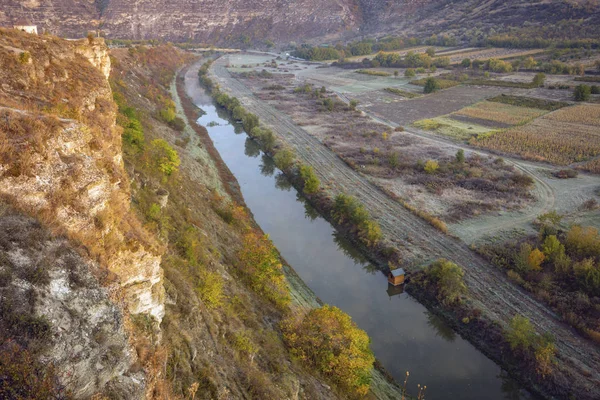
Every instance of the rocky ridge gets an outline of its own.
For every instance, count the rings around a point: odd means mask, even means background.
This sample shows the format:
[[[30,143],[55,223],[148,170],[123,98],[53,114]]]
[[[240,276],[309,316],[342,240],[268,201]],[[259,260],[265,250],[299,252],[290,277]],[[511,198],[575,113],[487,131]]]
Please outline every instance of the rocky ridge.
[[[208,0],[142,1],[111,0],[80,2],[69,0],[32,0],[24,3],[13,0],[0,0],[0,26],[12,26],[15,20],[26,17],[43,30],[69,37],[82,37],[89,31],[101,30],[106,37],[125,39],[158,39],[243,45],[246,41],[259,42],[267,39],[280,43],[311,41],[332,41],[342,38],[354,38],[366,35],[375,36],[392,32],[420,36],[446,32],[462,35],[465,30],[479,30],[501,32],[513,27],[551,26],[561,21],[571,21],[575,30],[567,32],[573,37],[597,35],[600,18],[600,5],[592,0],[510,1],[495,0],[484,2],[473,0],[454,1],[448,0],[326,0],[322,1],[310,0],[288,1],[279,0],[225,1]]]

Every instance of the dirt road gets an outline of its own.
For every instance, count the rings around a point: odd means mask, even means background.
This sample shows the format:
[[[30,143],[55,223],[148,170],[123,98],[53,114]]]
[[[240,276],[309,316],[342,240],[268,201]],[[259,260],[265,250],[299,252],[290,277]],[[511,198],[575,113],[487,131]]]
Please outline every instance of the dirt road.
[[[570,376],[574,391],[580,399],[600,399],[600,351],[596,346],[575,333],[552,312],[509,281],[506,276],[472,251],[462,242],[438,231],[383,193],[364,176],[352,169],[316,139],[294,123],[290,118],[257,98],[239,81],[231,76],[225,67],[227,59],[222,57],[213,64],[211,74],[223,89],[239,99],[249,111],[256,114],[264,124],[272,128],[280,138],[291,146],[302,161],[314,167],[326,189],[333,195],[347,193],[359,199],[379,222],[385,235],[408,255],[408,268],[442,257],[461,265],[465,272],[465,281],[476,306],[494,320],[505,326],[514,315],[520,314],[530,319],[539,333],[550,332],[556,339],[558,368],[565,371],[566,376]]]

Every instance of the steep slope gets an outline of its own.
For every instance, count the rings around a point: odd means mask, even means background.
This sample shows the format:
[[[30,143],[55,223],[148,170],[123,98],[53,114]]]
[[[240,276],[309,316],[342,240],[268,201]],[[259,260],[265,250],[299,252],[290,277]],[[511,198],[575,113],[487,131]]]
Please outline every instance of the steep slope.
[[[35,238],[19,237],[7,238],[2,249],[6,254],[3,272],[33,268],[35,282],[28,285],[9,280],[8,291],[2,295],[13,293],[16,301],[30,295],[31,316],[47,318],[53,339],[47,348],[39,352],[44,361],[55,363],[59,384],[78,397],[86,397],[98,392],[115,392],[117,397],[140,398],[153,386],[151,368],[146,368],[147,375],[138,365],[135,379],[123,381],[138,358],[133,348],[143,340],[131,323],[142,318],[159,338],[159,325],[164,315],[163,273],[160,264],[163,249],[153,236],[145,230],[130,209],[130,190],[122,159],[121,134],[115,123],[116,109],[107,77],[110,70],[108,51],[102,40],[67,41],[53,37],[41,37],[12,30],[0,30],[0,190],[0,196],[4,202],[36,219],[49,229],[53,238],[62,236],[70,239],[70,246],[81,254],[82,258],[71,262],[54,253],[55,239],[34,243]],[[81,271],[82,291],[65,282],[65,275]],[[6,229],[26,232],[27,221],[10,225]],[[24,332],[13,332],[1,341],[20,339]],[[19,239],[28,242],[19,246]]]
[[[109,37],[140,39],[162,38],[170,40],[184,41],[188,40],[209,42],[242,41],[241,37],[276,40],[280,42],[328,35],[357,27],[356,10],[352,1],[342,0],[318,1],[314,0],[288,1],[281,0],[227,1],[204,0],[150,1],[139,1],[111,0],[103,2],[95,2],[98,7],[94,9],[93,2],[78,2],[49,0],[28,2],[23,12],[19,1],[1,0],[0,25],[10,25],[14,19],[26,16],[42,28],[54,33],[74,37],[81,37],[85,32],[99,28]]]
[[[0,26],[10,26],[16,19],[27,17],[42,29],[70,37],[83,37],[87,31],[99,29],[109,38],[134,39],[160,39],[243,45],[246,41],[257,42],[269,39],[279,43],[300,42],[308,40],[324,41],[356,37],[360,35],[379,35],[394,32],[419,36],[448,32],[463,36],[468,31],[490,33],[504,32],[510,27],[552,26],[561,22],[561,30],[551,30],[544,35],[568,35],[572,37],[597,37],[600,20],[600,4],[595,0],[518,0],[514,1],[490,0],[398,0],[308,0],[292,1],[276,0],[226,1],[204,0],[148,1],[102,0],[78,2],[70,0],[39,0],[23,2],[12,0],[0,0]]]
[[[599,34],[600,12],[600,3],[592,0],[541,0],[537,1],[469,0],[458,1],[454,0],[403,0],[399,1],[379,0],[360,0],[364,15],[363,32],[368,33],[396,32],[421,36],[443,33],[452,33],[460,37],[470,31],[483,31],[487,33],[499,33],[514,28],[552,27],[559,23],[563,23],[561,30],[555,29],[543,34],[544,38],[556,37],[573,39],[580,37],[594,38]]]
[[[0,358],[11,362],[11,370],[17,375],[5,380],[6,369],[1,367],[3,382],[0,386],[0,398],[30,398],[37,394],[38,398],[50,398],[50,392],[60,393],[66,390],[75,398],[88,398],[98,392],[112,393],[123,398],[139,399],[144,395],[144,372],[132,368],[137,356],[130,347],[122,312],[111,300],[108,290],[100,286],[97,278],[101,273],[99,265],[82,257],[65,238],[55,237],[36,221],[0,203]],[[33,372],[25,365],[32,362],[12,356],[14,350],[22,354],[26,352],[35,358],[55,366],[53,370],[44,372],[40,365]],[[35,382],[31,375],[45,375],[45,385],[26,386],[18,381]]]

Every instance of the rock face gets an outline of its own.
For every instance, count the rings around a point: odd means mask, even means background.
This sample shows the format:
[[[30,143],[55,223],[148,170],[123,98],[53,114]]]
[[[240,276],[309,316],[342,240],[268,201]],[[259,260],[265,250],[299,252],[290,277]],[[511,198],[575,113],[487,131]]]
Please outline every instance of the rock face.
[[[116,112],[107,78],[110,68],[108,53],[102,41],[68,41],[31,35],[9,30],[0,35],[0,110],[3,119],[0,128],[0,195],[7,196],[15,206],[37,216],[86,248],[92,258],[98,260],[110,273],[103,283],[120,296],[129,314],[149,314],[158,326],[164,314],[164,289],[162,284],[161,251],[153,237],[144,230],[129,208],[130,197],[129,184],[122,161],[121,134],[115,124]],[[18,53],[29,52],[32,62],[28,64],[20,63]],[[46,110],[43,116],[35,110]],[[28,104],[26,111],[22,104]]]
[[[99,266],[83,258],[71,248],[66,240],[53,237],[35,220],[13,212],[7,213],[0,204],[0,277],[0,300],[10,307],[9,315],[3,312],[4,319],[0,319],[0,339],[4,339],[7,332],[10,339],[11,327],[3,326],[17,314],[20,321],[31,321],[29,326],[40,326],[44,320],[50,330],[43,340],[43,347],[37,354],[43,362],[55,364],[60,383],[76,398],[88,398],[97,393],[110,393],[113,398],[140,399],[144,397],[145,376],[143,372],[132,372],[132,366],[136,360],[136,355],[130,348],[121,310],[111,301],[108,291],[101,287],[96,276],[99,272]],[[12,339],[22,342],[27,335],[22,332]]]
[[[330,40],[340,37],[352,37],[362,34],[378,34],[398,31],[406,34],[438,32],[445,29],[480,28],[486,25],[503,28],[510,26],[521,27],[525,23],[552,24],[562,20],[582,20],[583,25],[591,27],[600,23],[598,2],[553,0],[536,2],[521,0],[514,1],[494,0],[489,1],[473,0],[454,1],[448,0],[234,0],[227,1],[213,0],[133,0],[98,0],[94,1],[52,0],[31,0],[24,2],[12,0],[0,0],[0,26],[11,26],[12,21],[26,16],[44,30],[68,37],[83,37],[87,31],[99,29],[110,38],[143,39],[159,38],[178,41],[192,41],[216,43],[242,43],[244,37],[257,40],[268,39],[281,43],[300,42],[311,39]],[[598,32],[597,26],[592,32]]]

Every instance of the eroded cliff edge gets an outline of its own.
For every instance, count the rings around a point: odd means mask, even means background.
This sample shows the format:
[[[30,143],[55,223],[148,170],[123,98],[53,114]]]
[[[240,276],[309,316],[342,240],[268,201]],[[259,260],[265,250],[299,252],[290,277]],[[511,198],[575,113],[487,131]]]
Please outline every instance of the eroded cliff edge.
[[[11,292],[18,299],[28,293],[31,318],[44,318],[48,324],[49,333],[40,357],[56,366],[58,384],[78,398],[84,398],[110,389],[126,398],[141,398],[147,390],[144,369],[135,366],[138,358],[133,348],[140,338],[133,334],[131,319],[143,318],[151,322],[155,343],[160,337],[159,327],[164,314],[163,272],[160,266],[163,247],[141,224],[130,208],[130,189],[122,158],[121,131],[116,125],[116,110],[108,80],[110,65],[108,50],[102,40],[68,41],[49,36],[39,37],[12,30],[0,30],[0,193],[4,203],[17,210],[2,227],[7,237],[2,248],[2,271],[8,276],[17,273],[17,279],[6,279],[2,294],[4,301]],[[30,224],[24,214],[36,219],[49,229],[49,240],[29,246],[20,242],[27,238],[14,235],[18,227]],[[75,261],[67,261],[50,250],[63,240],[67,237],[76,251]],[[30,267],[47,277],[40,282],[26,283],[18,274]],[[75,269],[80,271],[85,284],[80,291],[64,277]],[[13,308],[5,306],[5,312],[14,313],[19,302]],[[10,339],[9,332],[3,332],[3,341]],[[3,314],[3,324],[10,320]]]

